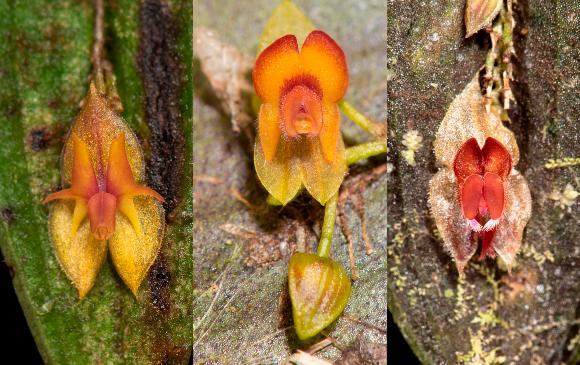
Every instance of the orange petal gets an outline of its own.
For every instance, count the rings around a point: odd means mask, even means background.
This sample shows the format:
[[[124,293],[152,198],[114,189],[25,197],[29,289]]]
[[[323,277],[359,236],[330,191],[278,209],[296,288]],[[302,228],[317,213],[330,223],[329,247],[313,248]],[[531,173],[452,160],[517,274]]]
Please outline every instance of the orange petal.
[[[463,214],[466,219],[471,220],[476,218],[479,212],[479,204],[482,197],[483,178],[479,175],[474,174],[468,177],[464,182],[461,188],[461,203]]]
[[[256,93],[263,102],[277,102],[285,82],[295,76],[299,69],[298,45],[295,35],[287,35],[278,39],[260,53],[253,70],[253,80]]]
[[[260,144],[264,153],[265,158],[267,161],[271,161],[275,154],[278,144],[280,136],[280,125],[278,108],[277,104],[264,103],[260,107],[258,118],[258,127]]]
[[[125,136],[122,132],[118,137],[113,140],[110,147],[109,160],[107,170],[107,192],[119,197],[123,195],[131,196],[142,195],[150,196],[162,202],[164,201],[163,197],[152,189],[136,184],[127,156],[125,146]]]
[[[88,202],[88,211],[91,229],[91,231],[94,237],[100,240],[107,240],[113,234],[115,227],[116,202],[117,200],[115,196],[106,192],[97,192]]]
[[[328,163],[332,163],[335,160],[337,152],[337,142],[340,136],[340,115],[338,107],[336,104],[324,104],[322,128],[320,135],[320,142],[323,155],[325,159]]]
[[[300,141],[301,173],[304,185],[313,198],[323,205],[337,192],[347,172],[347,167],[345,157],[344,145],[341,137],[337,141],[334,160],[329,163],[323,155],[321,143],[316,138],[310,138]]]
[[[348,85],[348,69],[344,53],[338,44],[327,34],[319,30],[315,30],[309,34],[304,43],[300,52],[300,60],[303,73],[314,76],[320,84],[325,102],[336,102],[343,98],[346,92]]]
[[[483,170],[481,165],[482,157],[481,158],[482,153],[477,141],[475,138],[471,138],[462,144],[455,157],[453,165],[454,172],[458,182],[458,185],[461,186],[466,178],[474,174],[483,174]]]
[[[501,178],[497,175],[493,173],[487,173],[484,175],[483,186],[483,196],[487,204],[489,212],[491,219],[497,220],[502,216],[505,204],[505,194],[503,182]]]
[[[490,172],[498,175],[504,179],[510,174],[512,166],[512,159],[507,149],[498,140],[488,136],[482,149],[483,160],[483,164],[485,172]]]
[[[479,258],[481,260],[485,259],[486,257],[495,258],[495,250],[492,242],[494,237],[496,233],[496,227],[488,231],[481,231],[480,235],[482,242],[482,247]]]
[[[76,134],[72,133],[73,147],[72,185],[70,189],[64,189],[49,195],[44,199],[43,204],[57,199],[72,199],[81,198],[88,199],[99,190],[98,187],[96,178],[87,146]]]
[[[125,148],[125,136],[123,132],[121,132],[118,137],[111,142],[107,170],[106,180],[107,186],[106,190],[115,196],[119,196],[127,193],[132,190],[132,189],[135,184],[135,180],[128,161]]]

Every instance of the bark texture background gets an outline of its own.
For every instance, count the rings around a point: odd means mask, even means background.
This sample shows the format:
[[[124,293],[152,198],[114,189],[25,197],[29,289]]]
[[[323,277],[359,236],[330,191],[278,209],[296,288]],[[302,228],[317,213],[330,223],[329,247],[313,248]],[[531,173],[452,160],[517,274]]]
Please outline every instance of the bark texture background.
[[[396,322],[420,360],[426,364],[448,364],[464,362],[530,364],[578,363],[578,316],[580,292],[580,237],[578,203],[564,210],[548,197],[554,191],[562,191],[568,183],[578,190],[578,166],[546,170],[547,159],[580,156],[580,138],[578,81],[579,55],[578,40],[579,34],[579,2],[513,1],[517,21],[514,38],[516,48],[514,93],[517,101],[510,113],[512,120],[508,127],[515,132],[522,157],[516,167],[528,180],[533,200],[532,216],[525,232],[523,246],[511,276],[493,261],[478,262],[475,258],[467,268],[465,281],[459,281],[455,266],[440,244],[427,203],[428,181],[437,170],[432,147],[435,133],[451,101],[460,93],[482,64],[489,45],[485,33],[464,40],[463,0],[435,0],[430,2],[410,1],[388,1],[388,56],[389,68],[388,107],[390,160],[394,168],[389,178],[388,304]],[[403,157],[403,136],[410,130],[416,130],[423,138],[423,146],[414,154],[418,165],[410,166]]]

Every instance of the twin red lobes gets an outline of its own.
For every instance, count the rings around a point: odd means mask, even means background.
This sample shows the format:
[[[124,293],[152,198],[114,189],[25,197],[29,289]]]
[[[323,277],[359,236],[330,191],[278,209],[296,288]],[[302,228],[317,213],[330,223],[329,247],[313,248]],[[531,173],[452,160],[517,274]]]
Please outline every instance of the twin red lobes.
[[[465,142],[459,150],[454,161],[454,172],[458,182],[459,194],[464,217],[469,220],[477,219],[488,214],[490,219],[497,220],[501,218],[505,204],[505,193],[504,184],[511,171],[512,164],[510,155],[506,148],[496,139],[489,137],[481,150],[475,138],[471,138]]]

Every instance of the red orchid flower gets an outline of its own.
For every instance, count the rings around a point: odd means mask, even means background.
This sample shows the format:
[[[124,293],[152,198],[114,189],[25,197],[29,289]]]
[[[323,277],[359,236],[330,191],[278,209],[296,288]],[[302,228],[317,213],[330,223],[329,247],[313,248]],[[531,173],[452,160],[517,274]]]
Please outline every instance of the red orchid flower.
[[[470,138],[461,146],[454,159],[453,168],[457,183],[463,216],[468,222],[472,230],[482,238],[482,247],[480,259],[487,257],[495,258],[495,251],[491,244],[497,228],[501,221],[505,209],[507,179],[512,169],[512,159],[506,148],[499,141],[489,136],[485,141],[483,148],[480,148],[475,138]]]

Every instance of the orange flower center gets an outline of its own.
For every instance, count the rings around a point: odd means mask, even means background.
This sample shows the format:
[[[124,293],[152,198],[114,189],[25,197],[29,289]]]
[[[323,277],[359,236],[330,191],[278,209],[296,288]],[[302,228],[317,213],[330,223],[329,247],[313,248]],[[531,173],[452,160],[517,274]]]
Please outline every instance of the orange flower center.
[[[298,84],[282,94],[280,106],[282,129],[288,137],[296,137],[300,135],[318,136],[322,128],[323,113],[322,110],[322,101],[319,93],[312,88],[302,84]]]

